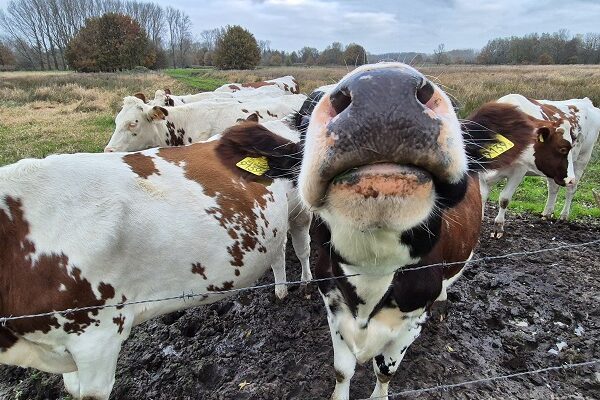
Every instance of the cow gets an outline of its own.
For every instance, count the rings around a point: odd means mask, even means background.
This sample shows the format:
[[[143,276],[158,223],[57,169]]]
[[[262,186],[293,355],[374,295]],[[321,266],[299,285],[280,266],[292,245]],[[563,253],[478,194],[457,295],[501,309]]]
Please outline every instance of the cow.
[[[471,258],[479,236],[481,221],[481,201],[477,172],[499,168],[510,163],[524,151],[526,144],[521,138],[536,130],[525,114],[510,105],[494,103],[485,105],[469,117],[471,121],[461,125],[446,94],[418,71],[403,63],[381,63],[358,67],[343,78],[332,91],[322,96],[311,115],[305,138],[298,183],[302,201],[316,216],[312,236],[318,257],[314,271],[326,308],[334,351],[335,388],[331,399],[349,399],[350,382],[357,362],[363,363],[372,359],[377,381],[372,397],[387,398],[389,381],[397,369],[408,347],[419,335],[433,302],[446,299],[446,289],[460,274],[464,264]],[[514,143],[510,149],[502,145],[505,139]],[[424,267],[430,264],[445,262],[455,264]]]
[[[251,91],[268,86],[277,86],[287,94],[299,94],[300,92],[299,85],[293,76],[287,76],[270,80],[256,82],[242,83],[244,84],[236,83],[227,83],[214,90],[216,92],[230,92]]]
[[[277,120],[300,109],[306,97],[302,95],[294,95],[271,99],[258,99],[242,103],[204,101],[173,107],[151,106],[136,96],[125,96],[122,108],[115,118],[115,130],[104,151],[130,151],[161,146],[179,146],[205,140],[255,113],[259,121]]]
[[[500,170],[491,172],[481,176],[482,196],[484,203],[487,198],[490,186],[507,177],[507,183],[500,195],[499,209],[491,236],[500,239],[504,234],[505,212],[516,189],[526,175],[547,176],[548,198],[541,217],[548,218],[553,215],[560,186],[566,186],[566,198],[559,219],[565,222],[568,218],[573,197],[587,165],[591,157],[593,148],[600,130],[600,109],[596,108],[588,98],[562,101],[534,100],[518,94],[509,94],[496,101],[500,103],[514,105],[530,116],[532,122],[542,129],[537,136],[532,136],[527,151],[510,165]]]
[[[149,105],[168,106],[174,106],[192,103],[205,100],[214,101],[232,101],[245,102],[250,101],[259,96],[264,98],[269,97],[279,97],[287,94],[277,86],[265,86],[255,90],[249,91],[227,92],[203,92],[191,95],[172,95],[169,89],[160,89],[156,91],[154,99],[148,102]],[[144,103],[146,101],[144,95]]]
[[[288,206],[286,198],[292,187],[289,170],[296,162],[298,146],[257,124],[246,123],[232,127],[218,140],[181,147],[153,149],[134,153],[117,153],[54,155],[41,160],[26,159],[0,169],[0,317],[31,315],[88,306],[101,308],[9,321],[0,326],[0,363],[36,368],[47,372],[63,374],[66,389],[75,399],[108,400],[114,382],[116,365],[121,345],[131,332],[132,327],[158,315],[223,299],[230,290],[250,286],[271,266],[276,276],[284,269]],[[131,305],[123,304],[144,300],[177,297],[183,293],[194,297]]]

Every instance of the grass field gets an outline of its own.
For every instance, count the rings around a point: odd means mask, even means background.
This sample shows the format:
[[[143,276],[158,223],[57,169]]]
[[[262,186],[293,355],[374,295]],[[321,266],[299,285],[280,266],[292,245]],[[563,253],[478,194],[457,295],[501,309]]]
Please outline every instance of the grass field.
[[[177,94],[211,90],[227,82],[252,82],[291,74],[299,81],[302,91],[307,93],[319,86],[336,82],[349,70],[344,67],[272,67],[248,71],[219,71],[209,68],[187,69],[169,69],[159,73],[80,74],[69,72],[0,72],[0,166],[27,157],[43,157],[51,153],[101,152],[114,129],[114,118],[124,96],[142,92],[152,98],[155,90],[167,87]],[[464,117],[484,102],[496,99],[508,93],[520,93],[532,98],[559,99],[589,97],[596,105],[600,105],[600,66],[424,66],[421,70],[442,87],[462,105],[460,116]],[[591,189],[600,187],[600,152],[597,148],[577,193],[571,215],[576,218],[585,216],[600,217],[600,210],[595,206]],[[546,192],[544,179],[529,177],[518,189],[511,206],[513,210],[539,213],[543,208]],[[497,199],[499,188],[495,188],[490,198]]]

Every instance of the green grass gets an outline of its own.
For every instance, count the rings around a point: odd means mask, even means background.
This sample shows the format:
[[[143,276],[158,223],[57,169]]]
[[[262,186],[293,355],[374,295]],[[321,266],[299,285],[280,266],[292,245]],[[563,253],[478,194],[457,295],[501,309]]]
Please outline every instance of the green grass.
[[[600,190],[600,150],[597,146],[589,163],[585,173],[579,185],[571,207],[570,220],[579,219],[583,217],[591,217],[600,218],[600,209],[596,204],[593,196],[592,189]],[[546,179],[541,177],[526,177],[516,191],[509,205],[509,210],[519,213],[528,212],[539,214],[543,211],[547,196]],[[500,192],[504,186],[505,181],[495,186],[490,195],[490,202],[497,205]],[[561,188],[554,214],[556,218],[559,216],[564,203],[565,189]]]
[[[166,75],[178,80],[188,86],[190,90],[203,91],[212,91],[224,84],[228,81],[210,76],[209,76],[212,70],[211,68],[194,68],[192,69],[167,69],[163,71]]]

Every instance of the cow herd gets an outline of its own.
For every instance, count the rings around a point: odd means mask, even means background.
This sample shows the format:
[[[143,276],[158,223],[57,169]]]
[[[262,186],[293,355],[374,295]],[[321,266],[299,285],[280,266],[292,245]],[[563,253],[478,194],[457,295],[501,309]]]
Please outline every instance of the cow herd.
[[[0,328],[0,362],[63,374],[66,390],[76,399],[109,399],[121,346],[134,326],[153,317],[187,307],[218,301],[238,289],[251,286],[269,267],[274,272],[277,297],[286,297],[285,249],[288,233],[302,266],[302,280],[311,281],[310,243],[315,253],[314,272],[326,308],[334,352],[335,386],[331,399],[348,399],[356,363],[372,361],[377,381],[371,397],[387,399],[389,383],[411,343],[418,337],[433,302],[446,300],[446,291],[473,255],[480,233],[483,206],[491,185],[506,177],[509,181],[500,196],[500,209],[492,236],[500,238],[504,231],[504,214],[514,190],[527,173],[548,177],[548,201],[543,215],[552,215],[559,186],[567,187],[567,200],[560,219],[568,218],[570,204],[600,130],[600,112],[589,100],[543,101],[512,94],[485,105],[460,122],[447,95],[420,72],[402,63],[380,63],[358,67],[338,82],[304,96],[292,76],[251,84],[229,83],[212,92],[177,97],[168,90],[158,90],[151,101],[142,93],[126,97],[115,121],[116,128],[103,154],[54,155],[41,160],[26,159],[0,169],[0,317],[21,316],[91,306],[99,308],[21,319],[9,319]],[[146,299],[169,298],[188,291],[199,294],[194,299],[139,303]]]

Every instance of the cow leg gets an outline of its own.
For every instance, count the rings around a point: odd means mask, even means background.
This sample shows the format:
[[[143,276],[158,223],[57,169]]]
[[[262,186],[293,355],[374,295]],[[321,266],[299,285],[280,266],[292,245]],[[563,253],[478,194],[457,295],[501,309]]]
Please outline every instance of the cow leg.
[[[70,373],[65,373],[62,375],[65,388],[68,393],[74,398],[78,398],[80,393],[80,389],[79,376],[78,372],[72,372]]]
[[[420,317],[412,318],[404,330],[400,333],[396,339],[387,346],[382,353],[373,358],[373,366],[377,381],[373,392],[370,398],[384,399],[388,398],[389,381],[398,368],[405,354],[407,349],[421,333],[421,326],[427,318],[427,313],[423,313]]]
[[[310,212],[302,208],[296,215],[290,217],[289,223],[290,229],[290,233],[292,240],[292,244],[296,255],[301,263],[302,271],[301,280],[305,282],[312,280],[312,274],[310,268],[309,255],[310,257],[310,236],[309,232],[312,216]]]
[[[567,186],[566,191],[565,202],[559,218],[560,221],[567,221],[569,218],[570,210],[573,198],[575,193],[577,189],[578,183],[569,186]],[[578,178],[576,182],[578,182],[580,178]]]
[[[517,170],[509,178],[503,190],[501,191],[499,199],[499,211],[494,222],[494,227],[490,237],[494,238],[501,238],[504,233],[505,213],[511,199],[516,189],[522,181],[526,173],[526,170]]]
[[[274,275],[275,287],[275,294],[277,298],[282,299],[286,297],[288,293],[287,285],[281,283],[286,283],[285,257],[287,238],[286,238],[282,246],[278,251],[279,255],[271,266],[272,271]],[[282,234],[287,235],[284,231]]]
[[[334,352],[334,363],[336,382],[335,388],[330,400],[349,400],[350,396],[350,381],[355,372],[356,358],[343,339],[339,331],[330,324],[330,330]]]
[[[549,218],[553,215],[556,203],[558,193],[559,189],[559,185],[555,183],[553,179],[547,178],[548,195],[546,204],[544,209],[542,213],[542,218],[544,219]]]
[[[66,346],[74,359],[77,366],[77,372],[63,375],[66,388],[74,398],[90,400],[108,400],[114,384],[117,360],[121,347],[122,341],[128,336],[131,326],[126,328],[126,335],[118,334],[116,326],[113,333],[111,325],[107,327],[84,332],[81,336],[75,338]],[[112,324],[112,321],[101,324]],[[126,318],[132,322],[134,318]],[[78,393],[74,392],[78,385]],[[112,331],[107,331],[108,327]]]
[[[480,192],[482,200],[482,219],[485,213],[485,206],[492,186],[494,185],[504,177],[499,174],[490,175],[488,174],[480,174],[479,177],[480,188]]]

